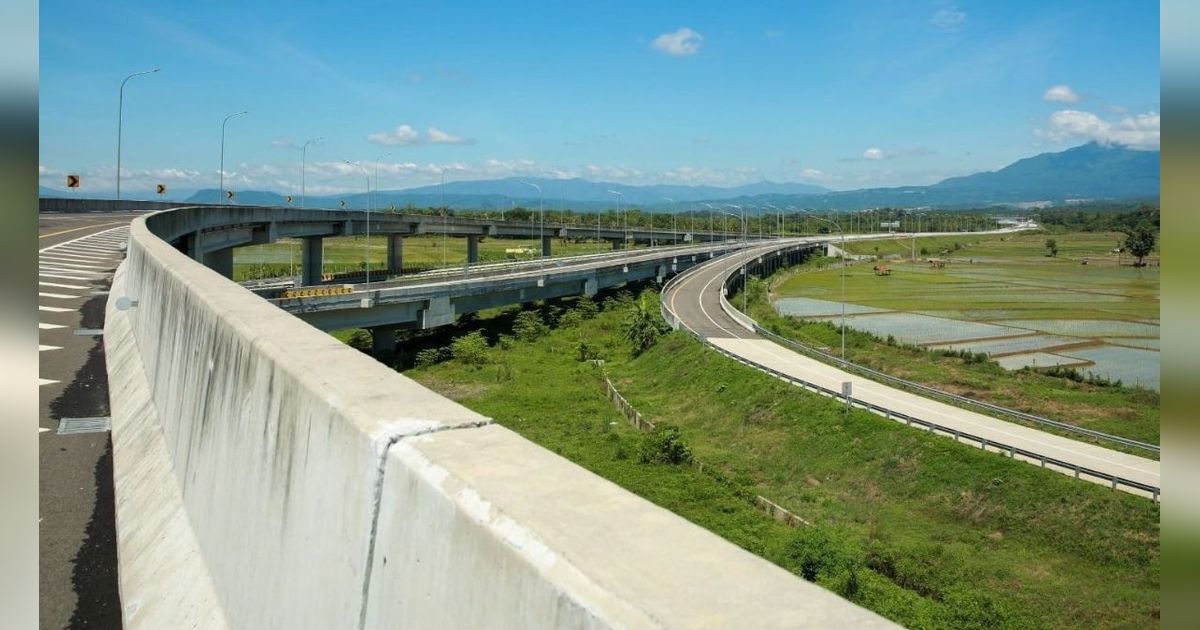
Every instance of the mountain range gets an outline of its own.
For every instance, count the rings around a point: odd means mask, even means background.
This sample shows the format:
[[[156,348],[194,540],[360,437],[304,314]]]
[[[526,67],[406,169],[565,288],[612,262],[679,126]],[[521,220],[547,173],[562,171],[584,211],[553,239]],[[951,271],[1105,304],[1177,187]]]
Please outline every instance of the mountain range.
[[[615,208],[618,191],[622,204],[652,211],[670,211],[673,205],[681,211],[701,202],[788,206],[808,208],[853,210],[880,207],[929,207],[946,209],[1039,203],[1062,204],[1077,200],[1115,200],[1158,199],[1161,163],[1159,151],[1136,151],[1124,147],[1090,143],[1058,152],[1044,153],[1015,162],[999,170],[949,178],[930,186],[908,186],[836,191],[810,184],[765,181],[727,188],[702,185],[629,185],[580,179],[516,178],[446,182],[444,186],[438,185],[372,192],[372,207],[435,207],[444,204],[455,209],[506,209],[515,205],[538,208],[539,194],[528,182],[541,188],[546,209],[557,209],[561,205],[580,211]],[[343,200],[348,208],[366,208],[366,192],[346,195],[308,196],[306,206],[339,208]],[[235,203],[251,205],[287,205],[285,197],[272,191],[237,191]],[[216,203],[222,198],[217,189],[203,189],[182,200],[191,203]],[[67,197],[72,195],[39,186],[39,194],[44,197]],[[298,206],[302,201],[295,195],[292,204]]]

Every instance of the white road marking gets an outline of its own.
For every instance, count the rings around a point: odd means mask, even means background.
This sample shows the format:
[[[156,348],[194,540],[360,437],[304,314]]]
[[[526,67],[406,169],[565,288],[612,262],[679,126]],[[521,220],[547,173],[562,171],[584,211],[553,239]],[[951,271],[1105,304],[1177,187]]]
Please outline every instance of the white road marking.
[[[51,430],[43,427],[38,426],[40,427],[38,429],[39,434],[42,433],[50,431]]]
[[[40,330],[48,330],[61,328],[65,328],[65,325],[53,324],[39,322],[38,326]]]
[[[39,285],[51,287],[70,289],[81,290],[86,290],[91,287],[80,285],[75,285],[43,281],[39,281]]]
[[[39,257],[39,264],[82,269],[98,269],[102,270],[110,268],[110,266],[87,264],[73,260],[61,260],[47,256]]]
[[[49,379],[39,378],[39,387],[60,382],[61,381]]]
[[[41,297],[63,299],[76,299],[82,296],[54,293],[40,292],[37,294]]]
[[[59,273],[45,272],[39,271],[39,277],[45,277],[62,279],[73,280],[88,280],[93,278],[86,276],[71,275]]]
[[[82,262],[103,262],[113,257],[110,256],[101,256],[89,254],[88,255],[71,253],[61,250],[56,250],[51,252],[47,252],[40,255],[40,259],[54,259],[75,261]]]
[[[62,347],[58,346],[45,345],[39,344],[39,352],[53,351],[54,350],[62,349]]]
[[[39,311],[50,312],[70,312],[76,309],[49,306],[39,305]]]

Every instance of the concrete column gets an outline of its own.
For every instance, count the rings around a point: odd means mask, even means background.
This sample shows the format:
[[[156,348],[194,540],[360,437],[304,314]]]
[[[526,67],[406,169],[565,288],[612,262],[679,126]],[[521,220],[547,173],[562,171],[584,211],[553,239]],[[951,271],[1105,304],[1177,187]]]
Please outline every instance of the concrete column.
[[[227,278],[233,279],[233,247],[207,252],[204,256],[203,264]]]
[[[396,337],[397,326],[380,326],[368,329],[372,338],[372,354],[377,357],[389,357],[395,355],[397,346]]]
[[[387,270],[400,274],[403,268],[403,236],[396,234],[389,234],[387,238]]]
[[[307,286],[320,284],[323,262],[322,237],[304,237],[302,247],[302,285]]]
[[[552,237],[545,236],[541,238],[541,252],[542,256],[546,257],[550,257],[552,254]]]
[[[189,257],[203,264],[204,260],[201,251],[201,236],[199,232],[193,232],[185,236],[185,249]]]
[[[480,236],[467,236],[467,260],[468,264],[472,264],[478,262],[479,253],[478,255]]]
[[[612,250],[617,251],[615,250],[620,250],[624,249],[624,240],[614,239],[612,241]]]

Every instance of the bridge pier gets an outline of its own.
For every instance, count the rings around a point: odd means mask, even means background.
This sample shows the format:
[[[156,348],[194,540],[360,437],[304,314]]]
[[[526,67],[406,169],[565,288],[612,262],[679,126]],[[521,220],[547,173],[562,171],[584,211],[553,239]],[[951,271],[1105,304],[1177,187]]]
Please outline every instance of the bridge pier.
[[[203,264],[218,273],[229,279],[233,279],[233,273],[234,269],[233,260],[233,252],[234,248],[230,247],[208,252],[203,254]]]
[[[467,264],[473,264],[479,261],[479,243],[482,237],[480,236],[467,236]]]
[[[302,257],[301,266],[302,276],[301,285],[306,286],[320,284],[323,267],[323,237],[315,237],[303,237],[302,242]]]
[[[544,257],[550,257],[552,254],[552,237],[548,236],[542,236],[541,239],[541,255]]]
[[[624,240],[622,239],[620,240],[614,239],[610,242],[612,242],[612,250],[616,251],[624,249]]]
[[[403,268],[403,236],[399,234],[389,234],[387,237],[387,246],[386,265],[389,272],[401,273]]]
[[[395,355],[397,347],[396,336],[396,332],[400,327],[392,325],[390,326],[381,326],[373,327],[368,329],[372,338],[372,354],[377,358],[389,358]]]

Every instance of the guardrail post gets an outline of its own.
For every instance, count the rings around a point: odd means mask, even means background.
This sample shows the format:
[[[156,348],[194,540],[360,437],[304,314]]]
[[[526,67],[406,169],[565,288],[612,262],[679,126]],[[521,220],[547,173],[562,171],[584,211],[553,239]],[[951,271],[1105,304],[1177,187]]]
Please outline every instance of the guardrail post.
[[[960,437],[960,433],[957,429],[953,431],[953,436],[956,442],[958,442]]]
[[[1046,464],[1046,457],[1041,455],[1040,460],[1040,464],[1042,468],[1045,468]]]
[[[1079,480],[1080,474],[1080,469],[1078,465],[1074,465],[1073,467],[1074,471],[1074,477]]]
[[[1009,449],[1009,454],[1010,458],[1015,458],[1015,447],[1010,446]]]
[[[1154,488],[1152,492],[1152,496],[1154,501],[1157,502],[1159,499],[1159,492],[1160,492],[1158,488]]]
[[[1118,479],[1114,476],[1111,481],[1111,488],[1116,491],[1118,484]]]

